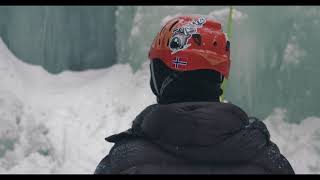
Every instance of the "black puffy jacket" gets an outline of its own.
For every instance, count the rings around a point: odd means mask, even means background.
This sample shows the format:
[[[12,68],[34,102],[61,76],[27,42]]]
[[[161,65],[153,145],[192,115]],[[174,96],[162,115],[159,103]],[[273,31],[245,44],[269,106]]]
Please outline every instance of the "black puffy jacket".
[[[293,169],[274,143],[270,141],[270,135],[265,125],[260,121],[254,118],[248,118],[245,112],[235,105],[225,103],[211,102],[191,102],[189,103],[176,103],[165,105],[154,104],[148,107],[140,114],[136,118],[133,122],[132,128],[119,134],[106,138],[107,141],[115,143],[109,154],[100,162],[96,169],[95,174],[207,174],[294,174]]]

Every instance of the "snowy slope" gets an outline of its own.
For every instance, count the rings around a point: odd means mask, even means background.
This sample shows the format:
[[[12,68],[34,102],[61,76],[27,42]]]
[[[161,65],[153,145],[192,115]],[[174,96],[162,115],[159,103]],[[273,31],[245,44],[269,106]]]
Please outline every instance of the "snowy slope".
[[[104,140],[105,136],[127,129],[135,116],[146,106],[155,102],[154,98],[149,87],[149,77],[147,64],[134,74],[129,65],[115,65],[107,69],[81,72],[64,72],[58,75],[51,75],[38,66],[28,65],[17,59],[7,48],[0,39],[0,173],[93,173],[98,162],[108,151],[112,144],[107,144]],[[320,139],[320,119],[315,117],[306,118],[300,125],[286,123],[285,110],[275,109],[274,113],[269,116],[265,121],[270,130],[272,138],[280,147],[298,173],[320,173],[319,151]]]
[[[148,86],[149,75],[146,68],[133,74],[129,65],[116,65],[109,69],[77,73],[71,72],[66,72],[56,75],[49,74],[40,67],[28,65],[16,59],[0,40],[0,125],[0,172],[19,173],[92,173],[99,160],[105,155],[110,148],[103,139],[108,135],[124,130],[130,126],[130,121],[147,105],[154,101]]]

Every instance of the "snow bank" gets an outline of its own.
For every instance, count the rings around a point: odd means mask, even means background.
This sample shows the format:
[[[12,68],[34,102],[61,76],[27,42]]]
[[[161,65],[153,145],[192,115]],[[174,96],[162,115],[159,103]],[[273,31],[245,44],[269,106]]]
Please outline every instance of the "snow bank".
[[[287,158],[290,162],[294,169],[296,173],[304,173],[302,174],[311,173],[320,173],[320,118],[314,117],[310,117],[305,119],[299,124],[292,124],[286,122],[286,110],[282,109],[275,108],[274,112],[264,121],[269,129],[271,135],[271,139],[278,145],[281,151]]]
[[[111,145],[105,142],[104,138],[109,135],[127,129],[133,119],[145,106],[154,102],[154,98],[148,86],[149,77],[147,63],[141,71],[133,73],[129,65],[116,65],[108,69],[82,72],[65,72],[58,75],[51,75],[40,67],[26,64],[14,57],[0,39],[0,168],[0,173],[93,173],[96,165],[108,151]]]

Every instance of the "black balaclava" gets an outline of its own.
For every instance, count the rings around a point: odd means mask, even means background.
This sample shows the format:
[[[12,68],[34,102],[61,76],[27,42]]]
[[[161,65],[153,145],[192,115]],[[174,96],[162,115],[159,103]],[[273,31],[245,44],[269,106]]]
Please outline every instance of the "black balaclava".
[[[221,88],[221,84],[223,80],[223,76],[216,71],[212,70],[197,70],[185,72],[180,72],[169,69],[161,60],[157,59],[151,61],[150,68],[151,74],[150,85],[153,92],[157,97],[157,102],[160,104],[164,104],[184,102],[220,102],[219,98],[223,92]],[[157,86],[157,88],[154,87]]]

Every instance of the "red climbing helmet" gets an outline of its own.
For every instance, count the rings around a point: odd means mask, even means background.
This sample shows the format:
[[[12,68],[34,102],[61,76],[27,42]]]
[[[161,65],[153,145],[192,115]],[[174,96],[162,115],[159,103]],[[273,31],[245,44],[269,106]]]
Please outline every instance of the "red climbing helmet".
[[[230,43],[227,39],[226,35],[222,30],[221,23],[204,16],[198,16],[182,16],[176,17],[168,21],[157,35],[152,43],[149,53],[149,60],[159,59],[165,63],[168,68],[178,71],[188,71],[204,69],[211,69],[221,73],[224,77],[228,78],[230,69]]]

